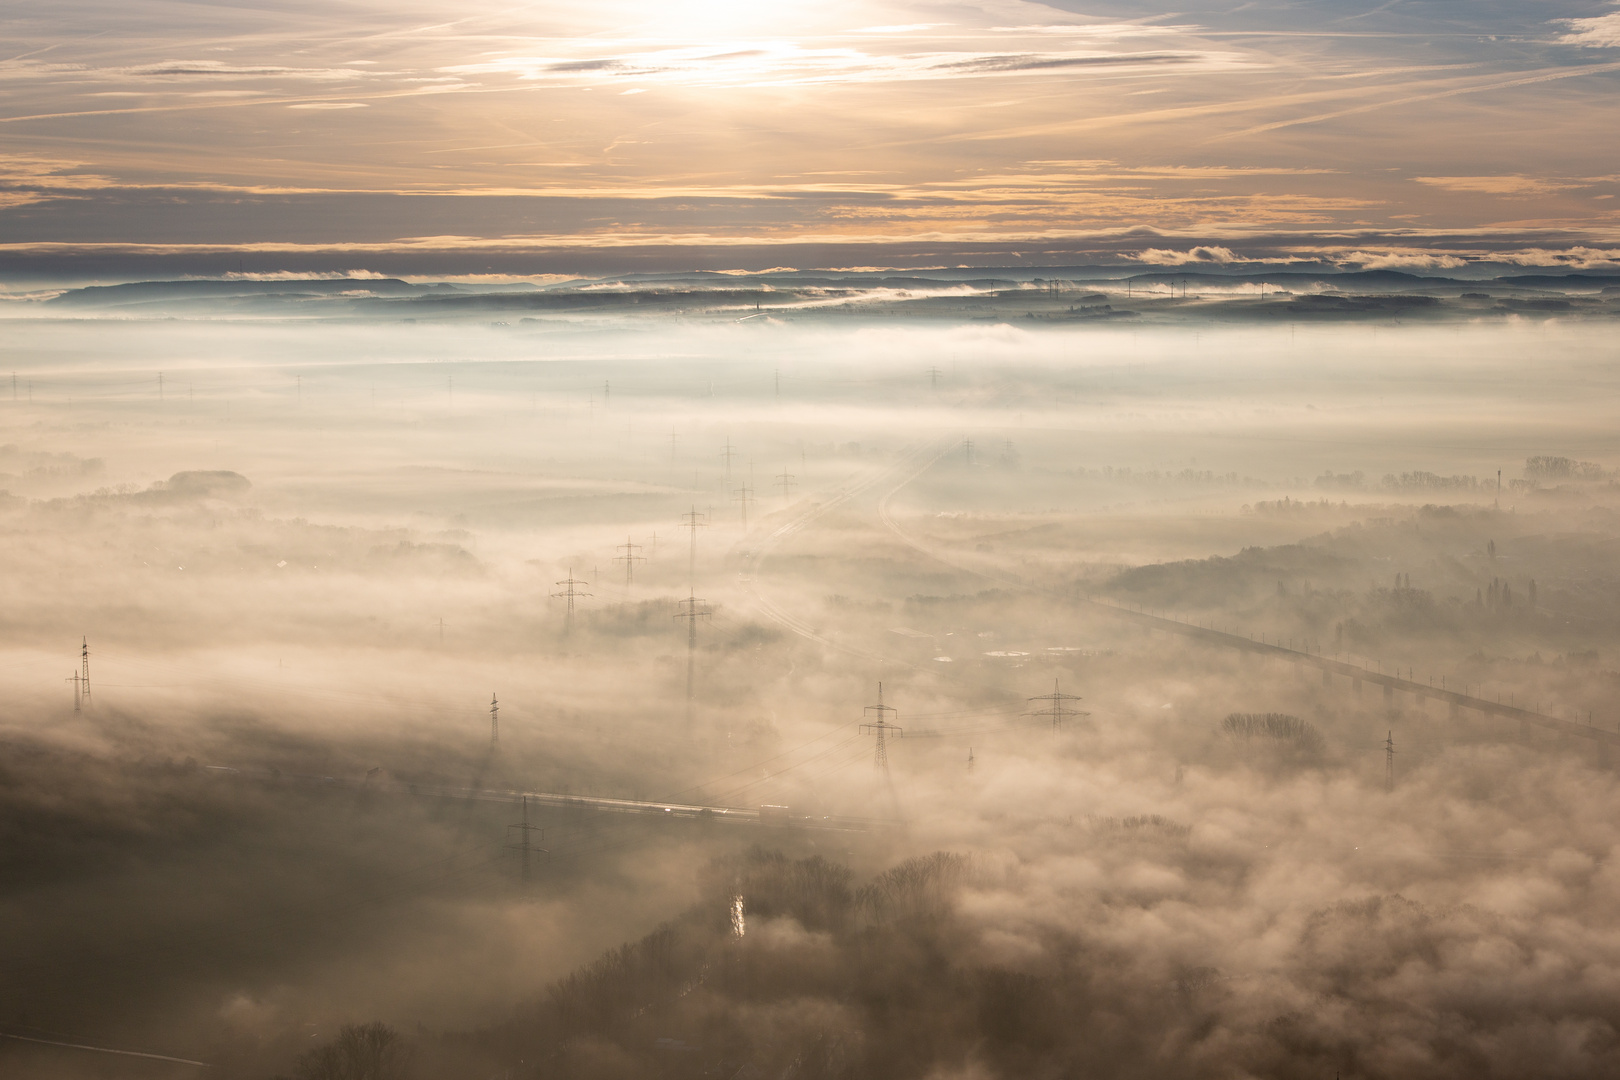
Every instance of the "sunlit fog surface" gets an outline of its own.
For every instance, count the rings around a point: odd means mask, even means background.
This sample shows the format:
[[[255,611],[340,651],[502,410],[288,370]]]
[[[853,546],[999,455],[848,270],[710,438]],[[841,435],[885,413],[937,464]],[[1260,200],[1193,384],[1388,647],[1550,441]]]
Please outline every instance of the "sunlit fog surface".
[[[293,1075],[346,1024],[387,1023],[428,1076],[1603,1076],[1620,1067],[1620,791],[1615,784],[1620,601],[1616,338],[1608,320],[1021,326],[1016,321],[787,320],[614,315],[531,321],[18,318],[7,321],[0,385],[0,926],[0,1027],[22,1035],[206,1061],[219,1076]],[[0,1050],[25,1076],[197,1076],[199,1066],[12,1042]]]

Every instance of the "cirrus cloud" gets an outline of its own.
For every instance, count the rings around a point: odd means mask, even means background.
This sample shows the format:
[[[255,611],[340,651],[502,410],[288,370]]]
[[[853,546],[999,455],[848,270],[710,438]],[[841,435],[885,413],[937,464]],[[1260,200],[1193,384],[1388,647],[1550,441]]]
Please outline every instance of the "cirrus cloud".
[[[1451,192],[1490,194],[1509,196],[1525,196],[1542,195],[1586,185],[1586,181],[1535,177],[1523,175],[1494,175],[1490,176],[1419,176],[1413,178],[1416,182]]]
[[[1597,16],[1554,20],[1570,28],[1568,32],[1558,39],[1560,42],[1595,48],[1620,48],[1620,11]]]

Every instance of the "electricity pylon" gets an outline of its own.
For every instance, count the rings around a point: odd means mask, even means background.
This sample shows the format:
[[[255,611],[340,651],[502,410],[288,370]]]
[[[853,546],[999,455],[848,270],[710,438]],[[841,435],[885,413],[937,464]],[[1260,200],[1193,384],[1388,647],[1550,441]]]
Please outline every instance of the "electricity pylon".
[[[91,690],[89,656],[87,638],[81,638],[81,667],[67,681],[72,681],[75,687],[74,712],[80,712],[82,708],[88,708],[91,704]]]
[[[884,704],[882,683],[878,682],[878,704],[866,706],[862,715],[875,714],[876,720],[862,723],[860,727],[861,733],[875,733],[876,738],[874,762],[875,768],[887,774],[888,764],[886,737],[891,731],[898,737],[903,737],[903,729],[888,721],[887,716],[891,714],[897,716],[897,710]]]
[[[530,824],[528,819],[527,796],[521,798],[522,808],[522,819],[519,823],[507,825],[508,830],[517,829],[520,833],[519,841],[508,846],[521,850],[521,869],[522,879],[526,884],[531,878],[530,862],[531,852],[546,854],[546,849],[533,846],[530,833],[539,832],[543,841],[544,827]]]
[[[91,705],[91,686],[89,656],[87,638],[82,638],[81,645],[81,667],[82,691],[84,703],[87,707]]]
[[[693,719],[696,624],[701,619],[711,618],[712,611],[701,598],[697,598],[689,593],[689,597],[678,602],[679,612],[673,617],[688,620],[688,654],[686,700],[687,720],[689,729]]]
[[[738,452],[730,443],[728,435],[723,451],[718,456],[723,458],[725,470],[724,474],[726,490],[730,491],[732,479],[732,461]]]
[[[689,584],[695,589],[695,571],[696,539],[699,529],[707,526],[706,515],[695,510],[695,504],[690,511],[682,515],[682,527],[690,530],[689,580]]]
[[[623,555],[615,556],[614,562],[624,562],[626,574],[626,588],[629,589],[633,583],[633,566],[636,561],[646,561],[645,557],[636,553],[642,549],[642,545],[634,544],[628,535],[626,545],[618,545],[615,550],[622,551]]]
[[[1028,714],[1034,716],[1047,716],[1051,718],[1053,732],[1060,731],[1064,718],[1089,716],[1089,713],[1068,706],[1067,702],[1083,700],[1080,696],[1061,693],[1058,680],[1054,679],[1054,690],[1052,694],[1033,697],[1027,699],[1030,703],[1041,702],[1049,703],[1047,708],[1036,710]]]
[[[555,583],[562,590],[550,595],[554,598],[561,598],[566,599],[566,610],[565,631],[571,629],[576,599],[593,596],[591,593],[581,591],[577,588],[588,582],[573,578],[571,567],[568,578]]]

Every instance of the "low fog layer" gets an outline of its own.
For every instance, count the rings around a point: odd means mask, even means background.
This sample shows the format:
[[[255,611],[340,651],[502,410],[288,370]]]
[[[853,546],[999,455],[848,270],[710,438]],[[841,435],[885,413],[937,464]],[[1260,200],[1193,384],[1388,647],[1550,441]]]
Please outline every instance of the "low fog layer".
[[[1432,324],[1369,308],[1354,319],[1199,315],[1165,283],[1142,317],[1082,319],[1076,289],[985,285],[922,319],[897,311],[820,318],[802,287],[796,314],[693,308],[626,289],[598,310],[375,312],[387,297],[276,298],[164,293],[148,311],[73,294],[17,302],[0,379],[1,891],[0,1066],[35,1076],[329,1076],[365,1057],[376,1075],[467,1076],[1608,1076],[1620,1059],[1619,822],[1620,514],[1612,297],[1566,283],[1563,309],[1514,310],[1532,286],[1452,287]]]

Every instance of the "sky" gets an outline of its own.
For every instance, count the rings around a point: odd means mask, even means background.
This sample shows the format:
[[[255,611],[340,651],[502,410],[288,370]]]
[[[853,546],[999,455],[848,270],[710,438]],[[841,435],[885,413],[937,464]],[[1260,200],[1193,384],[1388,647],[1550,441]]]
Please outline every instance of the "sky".
[[[148,258],[217,269],[414,266],[423,270],[573,272],[590,269],[1121,263],[1151,266],[1310,261],[1350,268],[1445,269],[1472,260],[1587,270],[1620,266],[1620,141],[1620,6],[1586,1],[1441,3],[1436,0],[1159,5],[1130,2],[610,2],[587,5],[270,0],[248,3],[7,2],[0,10],[0,270]]]

